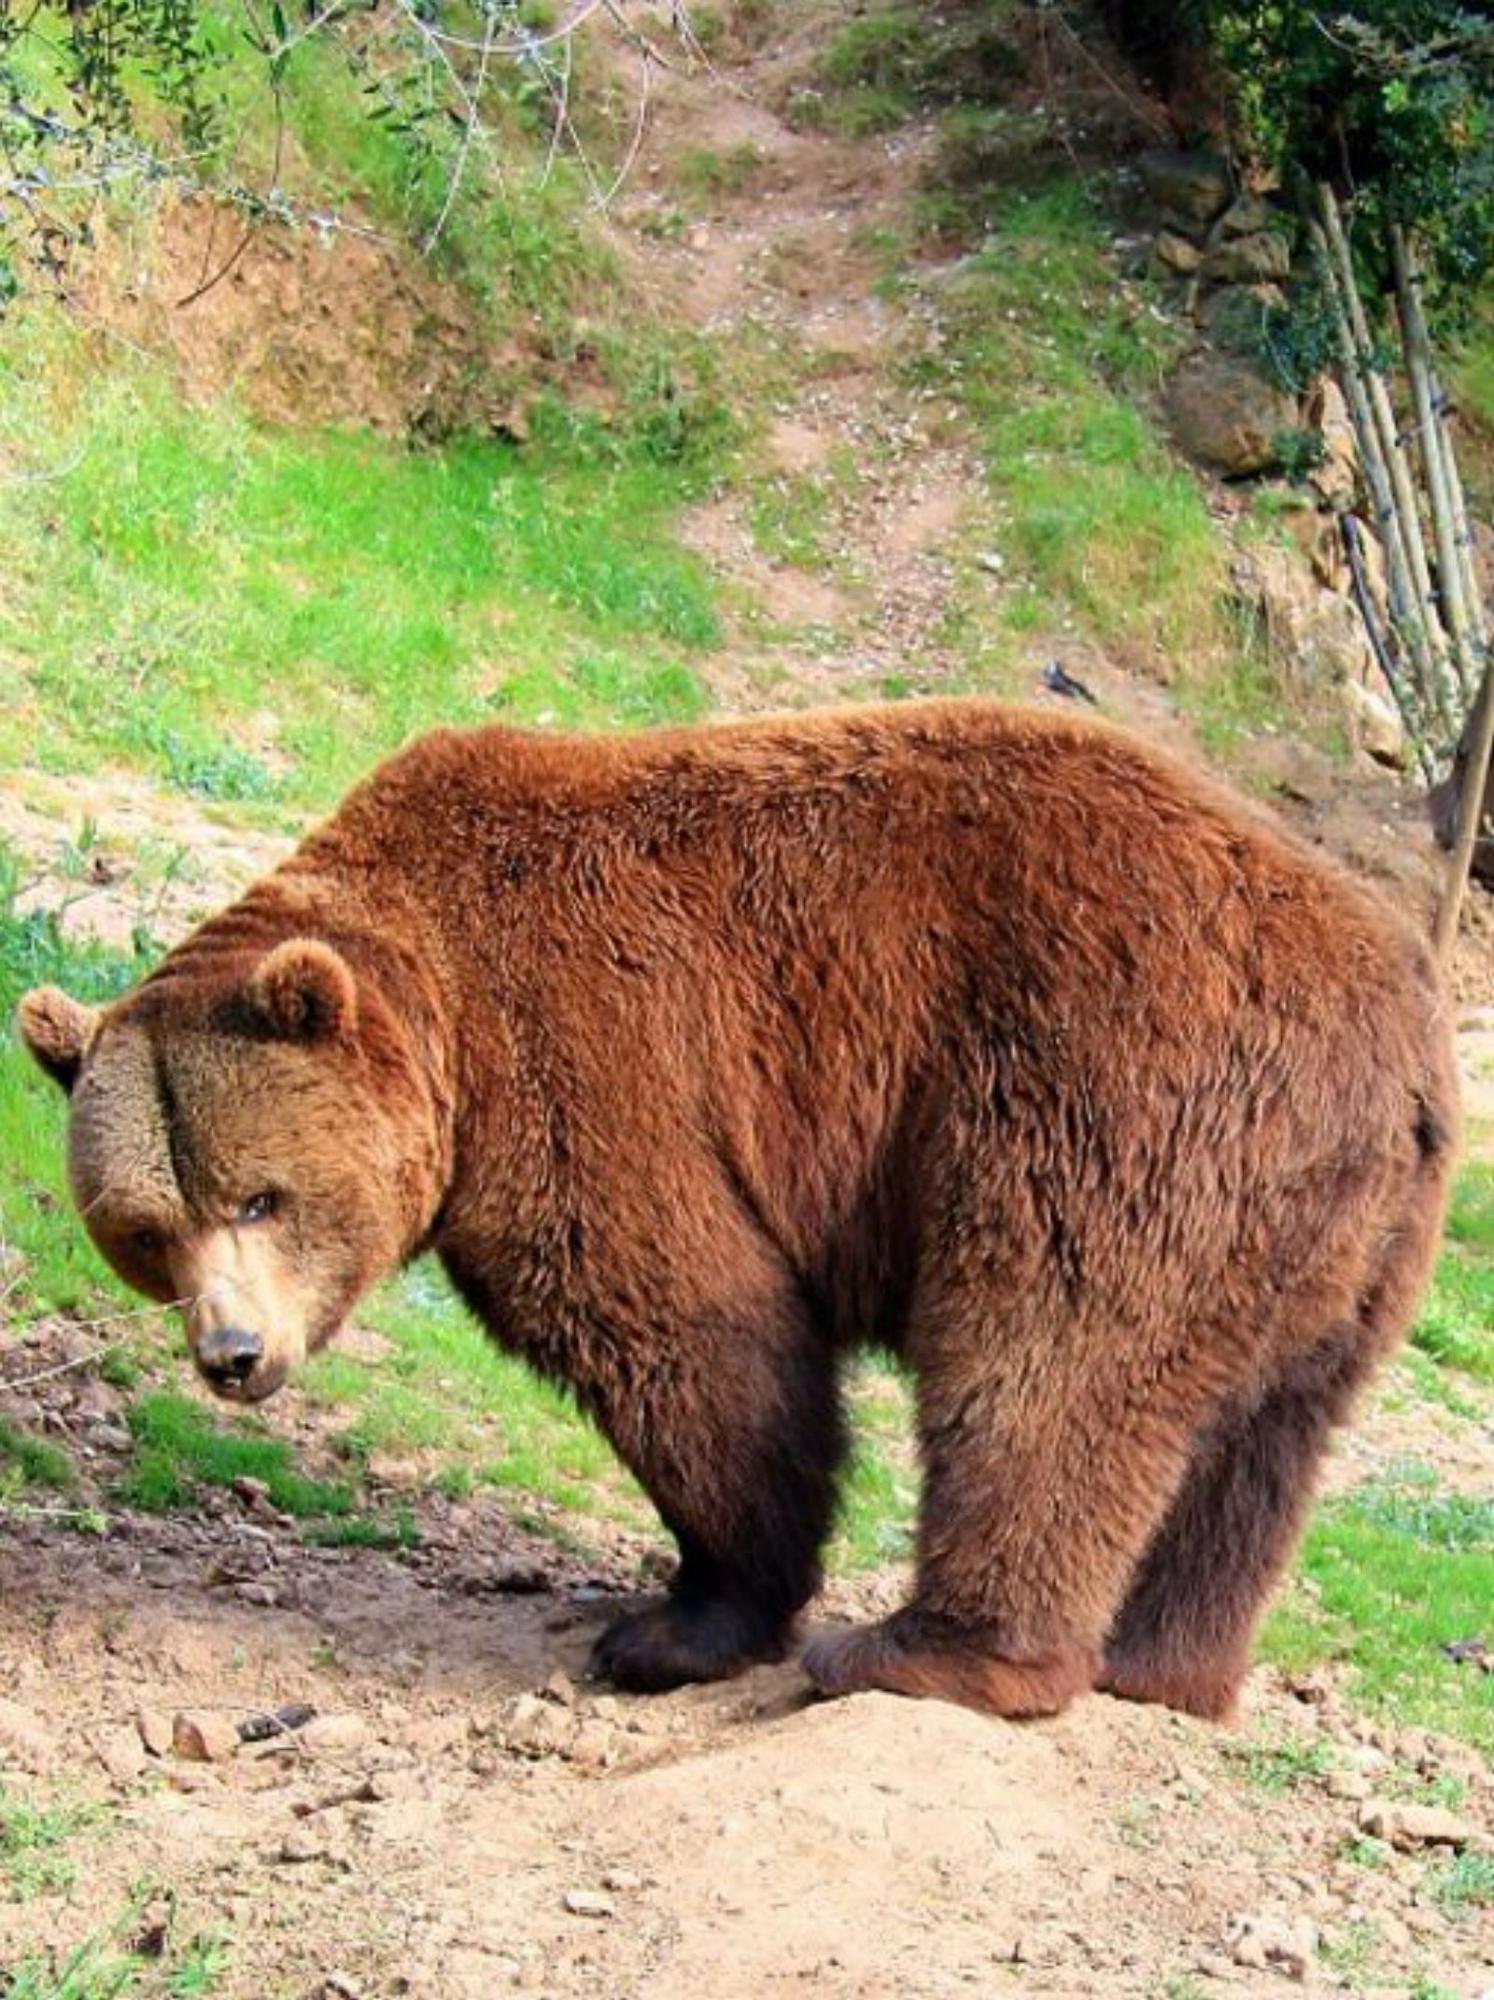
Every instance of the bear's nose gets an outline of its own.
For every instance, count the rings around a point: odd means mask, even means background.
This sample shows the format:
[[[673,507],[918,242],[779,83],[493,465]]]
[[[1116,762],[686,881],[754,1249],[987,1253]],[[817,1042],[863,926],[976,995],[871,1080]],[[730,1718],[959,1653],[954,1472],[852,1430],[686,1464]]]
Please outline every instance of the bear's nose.
[[[263,1355],[263,1343],[259,1334],[247,1329],[230,1326],[211,1331],[199,1342],[196,1356],[200,1369],[213,1383],[226,1386],[241,1385],[246,1382]]]

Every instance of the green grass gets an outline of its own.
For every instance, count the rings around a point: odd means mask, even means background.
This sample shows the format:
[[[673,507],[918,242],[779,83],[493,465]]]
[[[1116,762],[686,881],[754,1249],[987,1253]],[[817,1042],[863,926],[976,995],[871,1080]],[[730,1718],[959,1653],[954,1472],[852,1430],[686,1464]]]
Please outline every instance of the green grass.
[[[742,192],[757,178],[765,163],[761,150],[748,141],[723,151],[703,145],[687,149],[675,164],[673,179],[688,193],[702,200],[709,201],[724,195]]]
[[[228,1487],[245,1476],[265,1482],[271,1505],[295,1516],[337,1516],[351,1514],[355,1497],[349,1485],[310,1479],[297,1469],[290,1444],[242,1421],[230,1428],[186,1396],[172,1391],[150,1391],[135,1399],[125,1415],[135,1449],[121,1488],[121,1498],[148,1511],[191,1506],[203,1487]]]
[[[1485,1382],[1494,1382],[1494,1166],[1473,1162],[1464,1165],[1456,1182],[1448,1216],[1445,1247],[1412,1335],[1414,1346],[1434,1362]]]
[[[147,1895],[139,1890],[129,1908],[114,1922],[66,1952],[55,1950],[27,1956],[0,1969],[2,2000],[206,2000],[217,1991],[228,1969],[230,1951],[227,1940],[217,1932],[199,1933],[178,1949],[169,1929],[164,1943],[133,1938]]]
[[[832,494],[828,482],[814,477],[780,474],[759,480],[752,489],[750,514],[753,536],[760,550],[772,560],[812,572],[830,569],[833,560],[827,544],[832,512]]]
[[[21,912],[17,898],[29,877],[17,857],[0,842],[0,1244],[18,1264],[13,1282],[0,1269],[0,1299],[11,1313],[88,1308],[101,1299],[119,1302],[124,1298],[73,1217],[63,1164],[63,1096],[22,1051],[13,1026],[14,1008],[21,994],[34,985],[56,982],[85,1000],[103,1000],[123,990],[151,961],[150,941],[138,937],[135,951],[123,953],[71,937],[57,910]],[[13,1439],[0,1450],[10,1464],[18,1462]],[[46,1479],[40,1461],[33,1459],[28,1477]]]
[[[61,1491],[69,1491],[77,1481],[71,1458],[64,1449],[48,1440],[27,1431],[0,1415],[0,1498],[31,1485],[37,1485]]]
[[[1289,1741],[1248,1744],[1230,1753],[1241,1765],[1250,1784],[1267,1795],[1280,1796],[1316,1780],[1333,1767],[1334,1755],[1331,1746],[1321,1743],[1307,1744]]]
[[[97,1824],[101,1810],[93,1805],[65,1802],[38,1804],[0,1785],[0,1889],[9,1900],[22,1901],[70,1887],[78,1877],[78,1863],[66,1849],[76,1837]]]
[[[1224,613],[1226,554],[1195,479],[1175,462],[1148,412],[1179,336],[1150,312],[1144,295],[1118,281],[1109,261],[1104,217],[1084,185],[1070,177],[1005,199],[988,243],[939,294],[944,342],[909,362],[912,379],[960,396],[979,422],[992,493],[1005,520],[1001,545],[1012,569],[993,649],[1029,650],[1038,640],[1076,629],[1146,665],[1166,657],[1184,677],[1216,673],[1238,650]]]
[[[1461,1916],[1471,1911],[1494,1908],[1494,1855],[1467,1850],[1429,1872],[1426,1885],[1436,1906],[1449,1916]]]
[[[382,1289],[362,1318],[388,1342],[388,1351],[371,1364],[334,1349],[311,1362],[301,1379],[312,1398],[347,1415],[339,1442],[352,1464],[361,1465],[378,1454],[417,1462],[424,1476],[449,1492],[488,1488],[532,1497],[581,1516],[619,1518],[641,1527],[652,1525],[652,1511],[601,1435],[566,1398],[513,1358],[502,1353],[458,1302],[435,1263],[418,1265]]]
[[[1446,1731],[1494,1753],[1494,1679],[1447,1657],[1443,1647],[1485,1634],[1494,1593],[1494,1505],[1443,1491],[1430,1473],[1403,1467],[1319,1508],[1298,1564],[1302,1582],[1285,1594],[1268,1621],[1262,1645],[1265,1656],[1294,1671],[1330,1659],[1347,1667],[1350,1696],[1366,1709],[1396,1722]]]
[[[300,808],[328,806],[379,756],[429,725],[499,719],[622,727],[698,716],[706,702],[693,662],[720,634],[706,573],[672,538],[671,520],[697,475],[646,450],[614,462],[576,463],[577,438],[527,452],[476,442],[417,452],[357,434],[265,431],[223,404],[188,412],[160,375],[123,364],[97,379],[55,338],[0,355],[0,448],[56,464],[78,449],[80,461],[51,484],[44,516],[24,488],[0,486],[0,519],[14,585],[0,608],[0,760],[66,771],[125,761],[198,796]]]

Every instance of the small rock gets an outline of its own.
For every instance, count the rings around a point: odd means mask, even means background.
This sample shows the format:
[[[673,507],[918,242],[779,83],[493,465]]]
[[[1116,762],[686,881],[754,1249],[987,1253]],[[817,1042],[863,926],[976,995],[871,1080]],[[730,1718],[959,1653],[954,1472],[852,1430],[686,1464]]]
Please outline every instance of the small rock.
[[[0,1750],[7,1761],[35,1775],[44,1774],[52,1764],[56,1747],[55,1739],[40,1718],[19,1703],[0,1696]]]
[[[239,1600],[248,1604],[265,1608],[272,1608],[279,1604],[279,1595],[274,1585],[260,1581],[246,1581],[236,1586],[235,1595]]]
[[[1330,1797],[1348,1801],[1362,1801],[1368,1799],[1372,1789],[1368,1778],[1361,1772],[1349,1770],[1336,1770],[1327,1774],[1323,1788]]]
[[[602,1878],[602,1888],[620,1893],[635,1892],[643,1887],[643,1879],[637,1872],[624,1868],[614,1868],[605,1872]]]
[[[1225,1941],[1235,1965],[1249,1969],[1280,1971],[1296,1981],[1305,1981],[1310,1975],[1317,1948],[1317,1929],[1308,1918],[1289,1920],[1278,1916],[1241,1914],[1231,1918],[1225,1927]]]
[[[564,1906],[570,1914],[593,1919],[610,1919],[616,1915],[616,1906],[610,1897],[599,1892],[575,1890],[565,1893]]]
[[[1184,151],[1158,147],[1143,152],[1137,163],[1148,194],[1160,207],[1172,211],[1185,220],[1206,225],[1224,210],[1230,199],[1231,187],[1227,165],[1218,154],[1207,150]]]
[[[1209,281],[1224,284],[1247,284],[1285,279],[1291,270],[1291,247],[1285,236],[1273,230],[1263,231],[1222,241],[1206,252],[1202,260],[1201,275]]]
[[[617,1761],[617,1743],[615,1730],[601,1720],[589,1720],[581,1725],[568,1747],[568,1754],[572,1762],[584,1770],[605,1770]]]
[[[1423,1846],[1449,1846],[1460,1850],[1476,1840],[1476,1828],[1450,1810],[1441,1806],[1408,1804],[1371,1800],[1360,1811],[1357,1822],[1361,1830],[1404,1851]]]
[[[532,1561],[513,1560],[499,1565],[492,1573],[490,1586],[496,1593],[520,1595],[541,1594],[549,1592],[552,1586],[549,1575],[541,1565]]]
[[[502,1733],[508,1748],[525,1756],[539,1758],[560,1753],[570,1744],[575,1722],[570,1714],[533,1695],[524,1695],[516,1699]]]
[[[130,1784],[140,1777],[146,1767],[146,1750],[137,1730],[125,1727],[109,1731],[98,1744],[96,1752],[100,1763],[113,1784],[122,1787]]]
[[[176,1755],[192,1762],[209,1763],[225,1761],[236,1753],[240,1741],[236,1724],[231,1718],[214,1711],[179,1711],[173,1719],[171,1746]]]
[[[1405,763],[1406,747],[1405,729],[1399,714],[1392,703],[1358,681],[1348,680],[1340,687],[1339,695],[1352,736],[1359,749],[1375,762],[1393,769],[1401,769]]]
[[[1226,237],[1252,235],[1266,229],[1271,223],[1274,212],[1266,200],[1258,195],[1246,193],[1237,198],[1219,220],[1219,232]]]
[[[310,1862],[325,1858],[329,1851],[325,1836],[310,1823],[302,1823],[291,1829],[284,1838],[280,1847],[278,1857],[283,1862],[297,1864]]]
[[[570,1676],[562,1669],[556,1669],[545,1682],[541,1693],[552,1701],[566,1708],[574,1708],[577,1703],[577,1690]]]
[[[250,1504],[269,1502],[271,1488],[267,1481],[243,1474],[232,1481],[232,1489],[239,1498]]]
[[[1155,257],[1165,268],[1179,275],[1188,276],[1198,272],[1203,261],[1203,253],[1192,241],[1177,231],[1165,229],[1159,232],[1154,245]]]
[[[297,1731],[296,1741],[312,1754],[334,1756],[355,1752],[367,1746],[372,1734],[369,1724],[359,1715],[345,1712],[332,1712],[314,1716]]]

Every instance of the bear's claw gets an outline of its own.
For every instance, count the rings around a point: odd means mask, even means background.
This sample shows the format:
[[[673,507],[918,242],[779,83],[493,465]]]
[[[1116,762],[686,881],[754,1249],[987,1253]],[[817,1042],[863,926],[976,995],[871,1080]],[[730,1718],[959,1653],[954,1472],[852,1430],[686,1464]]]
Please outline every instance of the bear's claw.
[[[660,1692],[687,1684],[729,1678],[753,1664],[783,1658],[783,1641],[764,1637],[738,1608],[723,1602],[686,1609],[673,1599],[616,1618],[598,1638],[591,1655],[588,1672],[629,1692]]]
[[[965,1632],[909,1608],[874,1626],[833,1629],[813,1636],[802,1651],[802,1666],[821,1693],[832,1696],[872,1690],[951,1701],[983,1712],[1014,1718],[1053,1715],[1094,1684],[1094,1661],[1075,1648],[1028,1661],[1006,1657],[993,1650],[980,1632]]]

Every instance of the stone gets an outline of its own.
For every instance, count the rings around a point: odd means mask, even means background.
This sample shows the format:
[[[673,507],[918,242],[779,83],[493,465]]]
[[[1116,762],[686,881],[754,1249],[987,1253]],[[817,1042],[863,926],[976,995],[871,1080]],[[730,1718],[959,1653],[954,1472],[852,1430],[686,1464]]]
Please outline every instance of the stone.
[[[1276,230],[1263,230],[1253,234],[1220,241],[1204,253],[1200,274],[1211,283],[1237,285],[1285,279],[1291,270],[1291,247],[1287,238]]]
[[[1274,320],[1285,308],[1285,295],[1278,286],[1268,283],[1226,286],[1208,294],[1198,314],[1198,320],[1215,346],[1254,359],[1258,365],[1267,345]]]
[[[1304,427],[1318,437],[1322,453],[1321,462],[1308,474],[1308,483],[1315,496],[1326,506],[1337,508],[1349,507],[1357,496],[1360,470],[1357,441],[1345,397],[1338,383],[1325,375],[1309,391],[1304,411]]]
[[[1232,193],[1228,166],[1220,155],[1208,149],[1183,150],[1158,147],[1144,150],[1137,163],[1147,193],[1158,206],[1186,221],[1207,225],[1227,207]]]
[[[602,1885],[604,1889],[621,1893],[635,1892],[643,1887],[643,1878],[633,1870],[622,1868],[613,1868],[605,1872],[602,1878]]]
[[[346,1712],[331,1712],[314,1716],[296,1731],[296,1742],[313,1755],[333,1756],[347,1754],[366,1748],[372,1739],[372,1729],[362,1716]]]
[[[1351,737],[1357,747],[1375,762],[1395,771],[1404,767],[1407,746],[1403,722],[1392,701],[1355,680],[1348,680],[1339,689],[1339,697],[1344,710]],[[1336,1774],[1363,1788],[1358,1790],[1337,1792],[1335,1796],[1368,1799],[1371,1788],[1363,1774]]]
[[[1263,197],[1252,193],[1245,193],[1236,198],[1219,218],[1218,229],[1221,236],[1231,238],[1255,234],[1267,229],[1277,213]]]
[[[147,1766],[147,1754],[138,1732],[128,1726],[107,1731],[96,1746],[96,1756],[112,1783],[120,1788],[131,1784],[141,1776]]]
[[[44,1774],[52,1765],[56,1750],[56,1742],[51,1732],[36,1714],[18,1702],[0,1696],[0,1753],[5,1761],[35,1775]]]
[[[571,1890],[564,1895],[564,1907],[571,1914],[597,1920],[611,1919],[616,1914],[616,1906],[610,1897],[600,1892],[581,1890]]]
[[[1225,1929],[1225,1941],[1234,1964],[1247,1969],[1279,1971],[1298,1982],[1305,1982],[1311,1974],[1317,1949],[1317,1930],[1309,1918],[1290,1919],[1267,1914],[1249,1915],[1241,1914],[1230,1918]]]
[[[551,1580],[546,1570],[536,1562],[516,1559],[500,1563],[491,1575],[491,1589],[497,1594],[532,1595],[548,1593],[552,1587]]]
[[[1324,1789],[1330,1797],[1350,1801],[1362,1801],[1368,1799],[1372,1789],[1368,1778],[1361,1772],[1349,1770],[1336,1770],[1329,1773],[1324,1780]]]
[[[545,1682],[541,1692],[553,1702],[567,1708],[574,1708],[577,1703],[577,1689],[571,1677],[562,1669],[556,1669]]]
[[[1233,573],[1240,596],[1258,603],[1273,654],[1304,686],[1327,689],[1348,681],[1367,683],[1378,673],[1359,612],[1349,599],[1319,585],[1295,545],[1269,544],[1255,547]]]
[[[277,1858],[286,1863],[300,1864],[314,1861],[328,1857],[329,1849],[325,1836],[310,1824],[304,1823],[295,1827],[283,1838]]]
[[[523,1695],[515,1701],[503,1729],[504,1741],[510,1750],[535,1759],[563,1753],[570,1745],[574,1729],[574,1719],[570,1713],[534,1695]]]
[[[173,1731],[171,1719],[165,1712],[147,1708],[137,1710],[135,1725],[141,1742],[148,1753],[156,1757],[164,1757],[171,1752]]]
[[[1177,275],[1190,276],[1198,271],[1203,261],[1203,253],[1190,239],[1175,230],[1163,229],[1155,239],[1154,254],[1160,264]]]
[[[1360,1830],[1406,1851],[1425,1846],[1446,1846],[1462,1850],[1477,1839],[1476,1828],[1446,1807],[1371,1800],[1359,1811],[1358,1822]]]
[[[614,1728],[601,1720],[584,1721],[567,1747],[567,1753],[572,1762],[584,1770],[605,1770],[617,1761],[617,1734]]]
[[[214,1711],[178,1711],[172,1722],[172,1748],[176,1755],[191,1762],[210,1763],[225,1761],[237,1752],[240,1741],[236,1725],[230,1717]]]
[[[1244,359],[1203,350],[1186,358],[1170,379],[1167,389],[1167,409],[1173,434],[1182,452],[1197,462],[1228,476],[1242,476],[1272,469],[1279,461],[1279,438],[1296,423],[1296,403]]]

